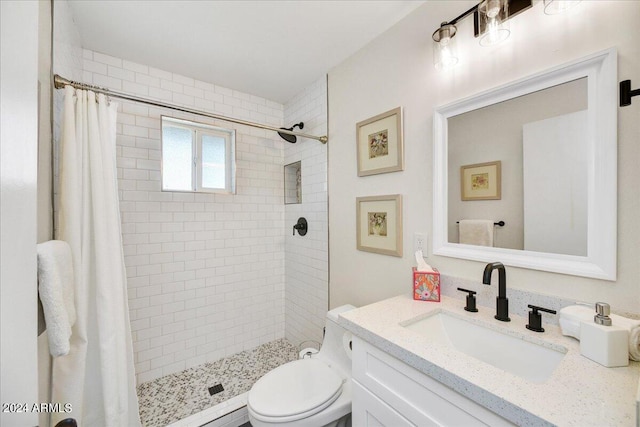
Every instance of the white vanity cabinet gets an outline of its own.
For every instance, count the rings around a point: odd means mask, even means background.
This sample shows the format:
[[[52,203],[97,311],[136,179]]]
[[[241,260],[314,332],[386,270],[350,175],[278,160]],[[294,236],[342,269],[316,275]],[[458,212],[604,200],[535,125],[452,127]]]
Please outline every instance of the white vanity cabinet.
[[[374,427],[383,426],[392,427],[415,426],[514,426],[510,422],[379,349],[354,335],[353,342],[352,376],[353,381],[352,421],[354,427]]]

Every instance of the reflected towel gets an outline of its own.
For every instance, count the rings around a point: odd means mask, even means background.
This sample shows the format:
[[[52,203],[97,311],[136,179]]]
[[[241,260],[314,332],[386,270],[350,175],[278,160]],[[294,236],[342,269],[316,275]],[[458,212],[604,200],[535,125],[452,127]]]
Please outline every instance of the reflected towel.
[[[53,240],[37,245],[38,263],[38,289],[43,308],[45,319],[51,356],[56,357],[68,354],[70,349],[71,328],[75,322],[76,318],[74,299],[74,280],[71,249],[67,243],[62,241]]]
[[[459,220],[459,243],[466,244],[484,246],[494,246],[494,220]]]
[[[574,305],[562,308],[559,313],[559,322],[563,335],[570,336],[580,340],[580,322],[585,321],[592,321],[595,314],[594,308],[584,305]],[[613,325],[629,330],[629,359],[636,361],[640,361],[640,320],[636,320],[613,314],[609,314]]]

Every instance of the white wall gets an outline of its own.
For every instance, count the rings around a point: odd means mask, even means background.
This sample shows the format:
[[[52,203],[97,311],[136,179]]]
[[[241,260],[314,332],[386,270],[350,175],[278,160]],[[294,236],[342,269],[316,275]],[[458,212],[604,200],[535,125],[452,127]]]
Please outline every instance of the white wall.
[[[53,177],[52,170],[52,140],[51,117],[51,91],[52,85],[51,72],[52,68],[51,59],[51,52],[52,48],[51,41],[51,1],[39,1],[39,55],[38,59],[39,65],[38,79],[39,85],[39,129],[38,158],[38,243],[51,239],[53,235],[53,224],[52,181]]]
[[[53,58],[52,62],[53,72],[74,81],[82,81],[82,50],[79,32],[75,24],[72,12],[66,0],[54,0],[53,5],[53,31]],[[57,212],[58,194],[58,172],[61,125],[61,120],[64,103],[64,90],[53,90],[53,118],[52,128],[54,149],[53,154],[53,168],[54,213]],[[58,225],[54,219],[54,229]]]
[[[285,259],[285,336],[295,346],[306,340],[321,342],[328,304],[328,239],[327,216],[327,145],[315,140],[299,138],[296,144],[285,143],[284,154],[284,165],[301,160],[302,174],[302,203],[285,205]],[[286,128],[303,120],[305,128],[301,131],[314,135],[327,135],[327,87],[326,76],[323,76],[285,104],[284,121]],[[309,228],[306,236],[293,235],[292,228],[300,216],[307,218]]]
[[[39,49],[38,68],[39,96],[38,150],[37,213],[37,238],[38,244],[53,238],[53,200],[52,140],[52,87],[53,83],[51,78],[52,62],[51,58],[52,46],[52,2],[40,0],[39,5]],[[40,334],[37,339],[38,355],[38,402],[50,402],[51,362],[48,339],[45,327],[44,314],[40,303],[38,301],[38,330]],[[39,416],[39,425],[44,426],[49,424],[50,413],[42,412]]]
[[[1,330],[0,375],[1,381],[0,402],[5,403],[37,403],[37,288],[36,273],[37,203],[38,84],[38,38],[39,4],[34,1],[2,1],[0,5],[1,30],[0,85],[0,108],[1,114],[0,137],[0,228],[1,238],[0,261],[0,302]],[[21,426],[32,426],[38,424],[38,414],[34,412],[3,412],[0,418],[2,425]]]
[[[532,8],[511,20],[511,37],[505,45],[482,49],[472,35],[472,19],[465,20],[459,25],[457,38],[461,61],[453,71],[439,73],[433,68],[431,35],[442,21],[449,20],[473,5],[472,1],[430,1],[329,73],[329,139],[330,307],[348,302],[360,305],[410,291],[410,269],[414,262],[412,258],[412,233],[432,230],[432,130],[433,108],[528,75],[613,46],[617,47],[619,78],[640,82],[640,34],[635,30],[640,10],[640,1],[583,2],[569,13],[552,16],[544,15],[541,2],[536,2]],[[608,301],[614,311],[640,312],[639,222],[640,196],[636,184],[640,179],[637,163],[640,157],[638,109],[640,103],[635,98],[633,106],[618,109],[618,281],[611,282],[509,267],[509,287],[574,299]],[[359,178],[356,174],[355,123],[398,106],[404,107],[405,171]],[[404,258],[397,258],[357,251],[355,237],[355,198],[359,196],[401,193],[404,197]],[[484,265],[477,262],[430,256],[428,260],[445,274],[479,281]]]

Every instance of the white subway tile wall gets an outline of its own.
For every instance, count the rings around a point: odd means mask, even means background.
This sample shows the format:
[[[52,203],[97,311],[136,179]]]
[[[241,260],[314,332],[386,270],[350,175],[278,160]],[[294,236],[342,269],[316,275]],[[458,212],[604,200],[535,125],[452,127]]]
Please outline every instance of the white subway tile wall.
[[[130,314],[138,384],[260,345],[284,336],[284,248],[285,238],[282,173],[284,142],[272,132],[145,105],[116,100],[120,104],[117,129],[117,167],[124,250],[128,278]],[[264,99],[88,50],[83,50],[83,78],[84,82],[234,117],[279,126],[283,124],[283,106]],[[228,128],[236,128],[237,195],[161,192],[161,114]]]
[[[289,230],[285,239],[285,337],[293,344],[297,346],[308,340],[321,342],[323,329],[328,308],[328,235],[327,194],[327,146],[315,140],[299,138],[296,144],[286,143],[284,151],[284,165],[301,160],[302,178],[302,204],[285,204],[285,228]],[[316,135],[327,135],[327,76],[323,76],[286,104],[284,111],[285,124],[288,128],[295,123],[304,122],[303,132]],[[303,237],[292,233],[293,226],[301,215],[307,219],[309,228],[307,234]]]
[[[297,144],[286,143],[272,132],[116,99],[119,104],[117,132],[117,167],[124,250],[128,277],[130,313],[138,384],[260,345],[285,336],[295,345],[307,340],[321,341],[328,300],[326,165],[326,146],[314,140],[299,139]],[[80,48],[76,34],[74,40],[56,45],[54,71],[71,79],[228,116],[279,126],[305,121],[305,133],[327,134],[326,77],[321,78],[286,105],[126,60]],[[160,115],[182,118],[237,130],[237,195],[161,192]],[[303,162],[303,204],[283,207],[283,165],[298,160]],[[309,219],[310,230],[305,238],[289,235],[299,215]],[[58,148],[63,93],[57,90],[55,106],[55,143]],[[53,173],[57,181],[57,165]]]

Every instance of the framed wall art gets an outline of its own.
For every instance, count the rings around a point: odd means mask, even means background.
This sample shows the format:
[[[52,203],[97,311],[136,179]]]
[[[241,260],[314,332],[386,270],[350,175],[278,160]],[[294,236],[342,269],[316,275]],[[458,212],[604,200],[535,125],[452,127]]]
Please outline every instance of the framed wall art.
[[[402,195],[393,195],[360,197],[356,198],[357,249],[359,250],[400,257],[402,256],[403,243],[402,238]]]
[[[501,161],[490,162],[461,166],[461,200],[465,201],[480,200],[497,200],[501,199]]]
[[[356,125],[358,176],[364,176],[404,170],[403,140],[402,129],[402,109],[399,107],[355,124]]]

